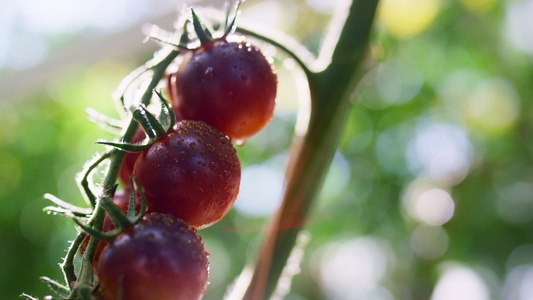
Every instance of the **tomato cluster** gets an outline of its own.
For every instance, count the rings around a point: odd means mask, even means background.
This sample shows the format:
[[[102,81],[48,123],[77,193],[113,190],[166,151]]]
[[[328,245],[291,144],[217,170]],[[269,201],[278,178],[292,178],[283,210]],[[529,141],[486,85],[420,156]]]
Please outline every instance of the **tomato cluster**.
[[[196,230],[212,225],[224,217],[231,209],[238,195],[241,175],[241,166],[232,142],[243,141],[260,131],[272,119],[276,94],[277,78],[271,62],[254,46],[243,40],[239,42],[229,42],[225,35],[217,40],[202,41],[202,46],[183,52],[178,71],[168,75],[167,80],[172,109],[179,121],[163,135],[154,137],[142,123],[146,133],[140,131],[132,142],[137,144],[143,141],[148,134],[151,138],[150,143],[142,152],[126,154],[119,173],[126,192],[133,187],[129,183],[130,178],[136,178],[137,198],[145,198],[147,206],[146,214],[141,221],[129,227],[109,242],[100,243],[94,262],[102,293],[106,299],[200,299],[206,291],[209,265],[203,243]],[[114,202],[124,213],[127,209],[127,202],[123,196],[130,193],[119,191],[115,195]],[[107,217],[102,231],[108,232],[116,226]]]

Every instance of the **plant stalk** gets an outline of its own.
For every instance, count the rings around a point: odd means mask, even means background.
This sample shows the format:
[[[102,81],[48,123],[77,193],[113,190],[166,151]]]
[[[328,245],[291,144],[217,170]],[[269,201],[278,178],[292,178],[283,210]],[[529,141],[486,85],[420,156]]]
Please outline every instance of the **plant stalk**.
[[[305,224],[310,209],[317,198],[334,155],[342,129],[350,108],[350,98],[359,79],[378,0],[353,0],[347,17],[332,55],[330,65],[322,72],[308,74],[312,106],[307,131],[303,136],[294,136],[288,168],[285,176],[286,186],[281,206],[271,221],[250,283],[243,299],[250,300],[269,299],[275,289],[282,271],[293,247],[299,231]]]
[[[101,197],[111,197],[110,192],[114,189],[120,168],[125,155],[125,151],[115,150],[111,150],[110,160],[110,164],[103,182],[103,194],[99,195],[97,205],[90,221],[93,225],[95,230],[101,231],[105,215],[105,211],[100,203]],[[82,290],[92,286],[93,272],[92,262],[99,240],[91,236],[86,250],[83,255],[80,276],[68,299],[78,299],[82,294]],[[155,88],[161,80],[169,64],[176,58],[179,53],[178,51],[170,51],[167,56],[152,67],[153,73],[152,78],[148,86],[141,99],[141,104],[148,105],[150,101]],[[129,124],[121,140],[125,142],[130,142],[133,138],[138,130],[139,124],[132,119]]]

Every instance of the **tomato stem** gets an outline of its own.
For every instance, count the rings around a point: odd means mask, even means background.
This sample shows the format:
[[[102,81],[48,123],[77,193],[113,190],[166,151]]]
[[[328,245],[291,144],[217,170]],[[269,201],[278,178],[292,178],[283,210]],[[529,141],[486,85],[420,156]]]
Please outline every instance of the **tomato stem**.
[[[61,265],[62,270],[68,287],[72,287],[70,286],[77,281],[77,277],[75,273],[74,260],[76,254],[81,244],[88,235],[84,232],[80,232],[75,239],[71,244],[64,259],[64,261]]]
[[[89,185],[89,177],[92,171],[105,160],[109,158],[112,154],[108,152],[99,157],[95,160],[89,163],[83,172],[84,175],[79,182],[79,186],[80,185],[84,192],[84,197],[89,204],[94,208],[96,205],[96,200],[97,198],[92,191]]]
[[[77,249],[68,252],[63,266],[68,286],[73,280],[75,284],[68,299],[78,299],[86,294],[93,282],[93,271],[92,264],[99,240],[91,236],[86,250],[82,257],[82,263],[79,278],[76,279],[75,274],[73,274],[73,261],[80,244],[86,236],[86,232],[80,232],[76,238],[70,249]],[[111,197],[114,190],[120,168],[125,152],[120,150],[113,150],[108,152],[110,163],[103,181],[103,192],[97,198],[88,186],[88,177],[90,172],[95,167],[95,163],[89,167],[84,177],[87,183],[83,188],[90,198],[94,196],[96,207],[89,223],[94,230],[100,231],[102,230],[105,213],[100,201],[104,197]],[[178,55],[180,51],[172,50],[168,50],[165,56],[161,59],[161,53],[157,53],[155,58],[149,61],[137,72],[128,76],[131,80],[137,77],[151,68],[153,71],[152,78],[141,99],[140,103],[146,105],[150,103],[154,89],[163,77],[166,69]],[[122,141],[127,142],[131,142],[139,126],[132,118],[123,135]],[[129,85],[129,83],[122,82],[123,89]],[[101,157],[97,162],[104,161]],[[124,92],[120,98],[123,100]]]

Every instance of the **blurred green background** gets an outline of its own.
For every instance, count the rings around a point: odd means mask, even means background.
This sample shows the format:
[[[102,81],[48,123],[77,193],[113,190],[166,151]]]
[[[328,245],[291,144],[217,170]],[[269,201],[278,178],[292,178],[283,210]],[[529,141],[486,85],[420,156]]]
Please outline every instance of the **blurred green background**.
[[[353,94],[354,104],[321,195],[305,228],[311,238],[301,259],[301,273],[293,278],[293,287],[285,299],[474,299],[533,299],[533,170],[532,165],[533,103],[533,0],[382,0],[369,46],[368,71]],[[142,43],[141,24],[149,21],[169,31],[181,1],[77,1],[0,1],[0,202],[0,299],[16,299],[22,292],[41,297],[50,293],[38,276],[62,279],[58,266],[69,241],[76,235],[71,221],[42,213],[44,192],[81,205],[82,201],[74,179],[86,161],[104,148],[93,143],[99,138],[114,138],[85,119],[87,106],[117,118],[110,95],[126,74],[151,57],[155,42]],[[238,149],[243,167],[242,189],[234,210],[221,223],[200,232],[211,255],[211,276],[206,299],[219,299],[256,252],[265,222],[277,207],[282,190],[282,178],[299,100],[307,97],[301,71],[284,55],[268,47],[264,50],[276,58],[280,85],[276,117],[263,132]],[[315,53],[321,48],[334,10],[343,1],[299,0],[246,1],[241,18],[288,33]],[[221,6],[222,1],[198,1],[199,5]]]

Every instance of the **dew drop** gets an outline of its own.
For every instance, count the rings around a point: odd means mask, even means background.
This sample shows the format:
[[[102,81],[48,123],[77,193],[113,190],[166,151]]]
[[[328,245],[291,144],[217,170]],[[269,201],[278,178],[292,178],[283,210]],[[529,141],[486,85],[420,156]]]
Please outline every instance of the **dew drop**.
[[[204,73],[206,79],[212,80],[214,77],[214,71],[213,67],[207,67]]]

